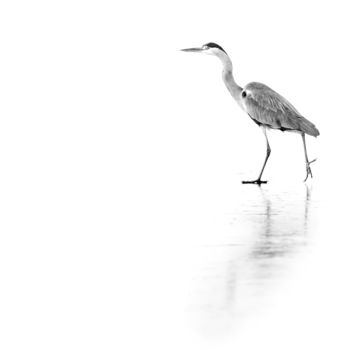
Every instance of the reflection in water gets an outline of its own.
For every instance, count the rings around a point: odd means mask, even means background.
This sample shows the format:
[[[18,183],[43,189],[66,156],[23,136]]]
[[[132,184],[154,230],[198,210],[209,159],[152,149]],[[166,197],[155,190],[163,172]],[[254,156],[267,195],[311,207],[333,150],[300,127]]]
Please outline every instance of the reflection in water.
[[[288,269],[301,253],[305,251],[304,247],[308,245],[312,223],[310,218],[314,205],[310,188],[306,185],[286,191],[274,190],[270,187],[244,186],[232,217],[232,229],[229,236],[225,236],[224,243],[199,248],[199,254],[202,258],[201,268],[194,282],[191,298],[191,309],[198,325],[207,333],[216,329],[224,330],[232,327],[233,320],[256,311],[257,306],[261,304],[262,297],[273,293],[273,283],[286,277]]]
[[[260,216],[259,224],[255,228],[256,232],[255,239],[250,251],[247,255],[246,265],[251,273],[249,282],[255,284],[256,288],[255,293],[265,293],[265,284],[274,278],[278,279],[287,267],[286,265],[300,250],[304,246],[308,243],[307,231],[308,223],[308,213],[310,201],[310,190],[305,184],[305,196],[301,198],[297,196],[293,197],[289,196],[288,200],[281,200],[270,194],[265,192],[264,189],[260,189],[261,193],[263,206],[265,212],[261,214],[254,209],[247,214],[252,218],[256,215]]]
[[[293,215],[282,208],[272,208],[271,199],[267,197],[265,192],[261,188],[261,196],[262,194],[265,209],[265,213],[262,214],[263,220],[261,227],[259,230],[256,245],[252,248],[251,258],[258,260],[265,259],[269,260],[273,258],[280,257],[291,253],[301,244],[306,242],[306,237],[304,236],[307,232],[308,210],[310,199],[310,190],[305,184],[306,192],[305,201],[300,203],[303,205],[303,212],[300,213],[300,217],[294,217],[293,224],[284,224],[284,220],[287,220],[288,216]],[[250,215],[254,215],[252,212]]]

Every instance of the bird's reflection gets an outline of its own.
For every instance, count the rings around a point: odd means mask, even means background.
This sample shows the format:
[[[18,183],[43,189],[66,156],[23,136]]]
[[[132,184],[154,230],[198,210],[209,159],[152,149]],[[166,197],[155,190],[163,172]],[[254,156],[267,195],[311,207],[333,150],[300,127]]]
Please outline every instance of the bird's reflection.
[[[193,304],[197,310],[202,323],[206,319],[207,327],[217,327],[220,322],[227,324],[233,319],[256,310],[256,305],[260,305],[260,297],[273,292],[273,283],[288,276],[287,270],[298,260],[299,254],[304,252],[309,240],[309,233],[312,228],[310,217],[313,208],[312,195],[312,189],[305,184],[305,188],[299,187],[283,191],[269,187],[265,188],[256,186],[249,188],[244,187],[243,192],[237,201],[237,209],[233,214],[231,234],[226,243],[220,246],[206,247],[205,256],[209,257],[204,263],[197,281]]]
[[[249,214],[254,220],[254,216],[259,215],[259,224],[254,226],[255,233],[253,242],[247,254],[246,263],[247,275],[250,285],[256,286],[259,291],[266,292],[266,288],[269,281],[283,278],[289,265],[308,243],[308,231],[309,209],[311,198],[311,190],[306,184],[304,194],[284,194],[282,198],[259,188],[262,206],[259,209],[255,208]],[[263,209],[262,213],[259,211]]]
[[[270,196],[261,188],[259,188],[265,213],[264,212],[261,227],[256,227],[257,231],[256,243],[252,249],[251,255],[253,259],[270,259],[290,254],[301,244],[306,244],[305,234],[307,233],[309,204],[311,199],[311,192],[309,187],[305,185],[305,195],[304,200],[297,198],[291,198],[282,205],[280,201]]]

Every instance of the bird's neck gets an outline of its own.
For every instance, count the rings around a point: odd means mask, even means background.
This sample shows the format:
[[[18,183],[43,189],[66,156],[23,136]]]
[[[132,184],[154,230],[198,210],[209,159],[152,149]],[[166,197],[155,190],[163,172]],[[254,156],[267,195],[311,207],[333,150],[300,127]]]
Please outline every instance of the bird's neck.
[[[230,59],[227,55],[222,55],[220,59],[223,65],[222,77],[225,84],[230,93],[239,105],[241,106],[241,102],[240,95],[243,89],[236,83],[233,77],[232,70],[232,63]]]

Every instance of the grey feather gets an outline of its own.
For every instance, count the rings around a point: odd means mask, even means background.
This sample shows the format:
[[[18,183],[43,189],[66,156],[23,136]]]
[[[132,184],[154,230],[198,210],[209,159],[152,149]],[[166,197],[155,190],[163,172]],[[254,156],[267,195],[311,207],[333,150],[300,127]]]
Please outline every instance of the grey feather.
[[[282,96],[264,84],[253,82],[246,85],[242,93],[242,101],[249,115],[258,125],[262,125],[274,129],[279,129],[283,131],[295,131],[307,134],[315,137],[319,135],[319,132],[315,125],[300,114],[293,105]]]

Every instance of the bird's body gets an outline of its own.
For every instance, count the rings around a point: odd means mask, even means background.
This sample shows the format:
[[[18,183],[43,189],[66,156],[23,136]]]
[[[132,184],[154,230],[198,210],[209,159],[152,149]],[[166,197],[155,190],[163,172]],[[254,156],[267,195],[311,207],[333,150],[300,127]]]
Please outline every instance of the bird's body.
[[[267,153],[263,167],[257,180],[251,181],[245,181],[242,183],[255,183],[259,184],[267,182],[260,180],[271,151],[266,133],[266,129],[273,129],[282,131],[295,132],[300,133],[302,136],[304,147],[307,175],[305,180],[312,175],[310,165],[313,161],[309,162],[307,156],[305,140],[305,134],[317,137],[319,132],[315,125],[301,115],[293,105],[281,95],[262,83],[252,82],[248,84],[243,88],[238,85],[235,81],[232,74],[232,63],[229,57],[222,47],[214,43],[208,43],[201,48],[185,49],[182,51],[197,52],[202,52],[217,56],[221,61],[223,65],[222,77],[227,88],[240,107],[244,110],[255,123],[262,128],[266,139],[267,149]]]
[[[285,98],[264,84],[253,82],[245,86],[241,94],[242,104],[244,109],[251,118],[257,125],[266,127],[271,129],[275,129],[283,131],[289,131],[303,133],[313,136],[318,136],[319,132],[313,123],[309,121],[298,112],[292,104],[288,102]]]

